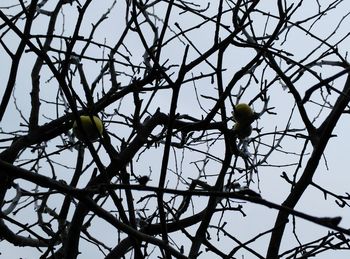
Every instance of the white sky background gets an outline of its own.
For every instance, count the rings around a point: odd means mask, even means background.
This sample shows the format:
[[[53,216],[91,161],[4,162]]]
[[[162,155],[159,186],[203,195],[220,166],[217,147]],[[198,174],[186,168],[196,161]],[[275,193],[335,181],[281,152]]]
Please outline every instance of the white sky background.
[[[328,169],[321,160],[314,182],[340,195],[349,192],[348,151],[349,136],[348,131],[349,117],[345,115],[340,119],[335,132],[339,137],[331,139],[325,153]],[[244,212],[248,215],[244,219],[239,212],[230,212],[226,218],[228,231],[243,242],[273,227],[276,211],[256,205],[244,205]],[[265,166],[259,168],[259,180],[254,176],[255,183],[249,188],[261,192],[262,197],[272,202],[281,203],[289,192],[289,186],[280,176],[284,170],[291,178],[296,167],[282,168]],[[277,81],[271,90],[269,107],[275,107],[276,116],[266,114],[257,122],[263,133],[276,129],[283,130],[288,120],[294,101],[291,95]],[[334,202],[333,197],[323,200],[323,194],[310,187],[295,209],[317,216],[344,216],[340,226],[347,228],[350,223],[349,208],[340,209]],[[118,39],[125,25],[125,1],[118,1],[108,18],[95,33],[94,41],[113,46]],[[35,56],[31,53],[24,53],[15,90],[18,105],[25,118],[29,118],[29,94],[31,87],[30,74]],[[293,60],[299,61],[320,43],[302,32],[292,29],[282,49],[293,54]],[[152,172],[150,185],[157,186],[163,148],[152,149],[142,155],[139,162],[135,164],[135,172],[141,175],[148,174],[151,167]],[[345,1],[338,8],[329,13],[314,26],[311,32],[323,39],[332,33],[341,19],[349,11]],[[233,74],[245,64],[254,53],[252,49],[232,48],[226,53],[224,66],[227,70],[224,80],[228,82]],[[193,84],[189,83],[181,88],[178,112],[199,118],[204,114],[196,102]],[[93,1],[87,12],[80,34],[86,36],[90,33],[91,27],[110,6],[113,1]],[[326,234],[329,230],[298,219],[296,231],[301,242],[309,242]],[[202,53],[209,48],[213,41],[214,25],[207,24],[188,35]],[[33,249],[14,247],[3,241],[0,245],[1,258],[38,258],[39,253]],[[96,218],[92,227],[103,242],[112,247],[116,241],[116,231],[109,225]],[[19,123],[24,123],[16,110],[12,99],[0,127],[6,132],[19,129]],[[56,80],[45,81],[50,79],[51,75],[45,67],[41,76],[41,95],[46,100],[54,100],[57,89]],[[163,50],[162,62],[168,58],[170,63],[180,64],[185,46],[181,42],[175,41]],[[203,155],[186,150],[183,165],[183,179],[197,178],[198,172],[191,161],[203,159]],[[66,5],[58,19],[65,24],[64,35],[70,35],[74,28],[76,13],[76,4],[72,6]],[[187,14],[179,15],[179,10],[174,9],[170,24],[175,32],[179,32],[173,24],[177,21],[184,30],[200,22],[200,18]],[[126,41],[128,49],[132,54],[133,63],[141,63],[144,50],[135,33],[128,36]],[[159,106],[164,113],[168,113],[171,95],[169,90],[160,92],[149,110],[152,114]],[[10,66],[10,60],[2,48],[0,48],[0,76],[2,84],[0,91],[2,97]],[[305,1],[292,20],[304,19],[317,12],[317,1]],[[195,82],[199,94],[217,97],[216,85],[206,79]],[[104,258],[96,247],[81,240],[81,250],[83,254],[78,258]],[[297,156],[276,153],[269,158],[268,162],[275,165],[281,165],[299,161]],[[54,105],[42,102],[40,125],[57,117]],[[99,73],[101,63],[83,60],[87,78],[90,84]],[[58,156],[54,156],[54,160],[73,167],[76,159],[76,150],[67,151]],[[286,229],[280,252],[297,245],[289,224]],[[284,150],[299,153],[304,142],[290,138],[281,143]],[[347,34],[350,23],[350,18],[346,18],[329,42],[334,43]],[[116,123],[107,124],[107,130],[121,137],[128,137],[130,130]],[[301,92],[318,82],[313,77],[306,75],[295,85]],[[48,19],[44,14],[36,20],[32,33],[45,33]],[[255,242],[251,247],[264,256],[268,244],[269,234]],[[127,96],[120,105],[120,112],[129,115],[134,111],[132,96]],[[241,101],[248,102],[257,94],[260,85],[252,81],[252,85]],[[256,15],[253,24],[257,33],[263,33],[266,16]],[[271,1],[261,1],[257,8],[276,14],[276,4]],[[349,252],[337,252],[331,251],[315,257],[319,259],[332,257],[345,258],[349,256]],[[4,39],[11,50],[17,49],[18,39],[10,31]],[[316,69],[325,78],[340,70],[329,66],[323,66]],[[210,154],[223,158],[223,142],[219,141],[210,150]],[[58,178],[68,179],[73,170],[58,166]],[[104,49],[91,46],[86,55],[97,57],[102,57]],[[206,169],[208,174],[215,174],[221,165],[215,162],[210,162]],[[16,215],[16,219],[26,221],[34,206],[29,206],[27,210]],[[307,110],[311,118],[317,115],[320,108],[316,105],[308,104]],[[204,64],[193,70],[193,74],[212,72],[208,65]],[[344,57],[350,42],[347,39],[337,46]],[[231,251],[232,243],[222,237],[220,246],[225,250]],[[55,151],[57,144],[62,144],[60,138],[48,143],[48,150]],[[241,249],[235,257],[253,258],[251,254]],[[217,9],[217,1],[210,1],[211,6],[208,12],[214,15]],[[166,4],[162,3],[154,12],[161,18]],[[345,77],[334,81],[334,86],[338,89],[342,89]],[[209,111],[214,102],[202,98],[204,108]],[[296,114],[292,121],[294,127],[301,127],[300,120]],[[169,187],[175,187],[175,177],[169,172]],[[268,70],[264,76],[267,81],[273,79],[276,75]],[[190,47],[189,61],[195,59],[198,54]],[[119,76],[122,85],[127,85],[130,79],[126,76]],[[51,10],[57,1],[49,1],[44,10]],[[263,105],[257,101],[254,105],[254,109],[259,112]],[[75,90],[83,93],[77,76]],[[59,206],[62,196],[49,201]],[[271,32],[275,23],[272,19],[266,33]],[[14,1],[2,1],[0,6],[9,6]],[[230,25],[231,14],[223,17],[225,22]],[[108,90],[110,86],[106,76],[103,87]],[[36,158],[29,151],[22,158]],[[194,199],[205,206],[206,198]],[[322,47],[313,56],[318,55],[328,48]],[[116,105],[105,110],[110,113],[119,106]],[[271,136],[261,139],[267,143],[272,141]],[[261,80],[261,69],[257,69],[257,79]],[[216,54],[208,59],[215,65]],[[315,121],[316,126],[328,112],[324,112],[320,119]],[[322,8],[326,7],[331,1],[322,1]],[[230,102],[226,102],[227,112],[231,112]],[[195,1],[204,7],[208,1]],[[49,167],[42,161],[42,172]],[[171,235],[175,239],[182,239],[183,235]],[[214,258],[209,253],[199,258]],[[102,85],[98,84],[98,94],[101,95]],[[165,39],[172,37],[173,33],[167,32]],[[333,93],[330,97],[333,102],[337,96]],[[61,28],[57,28],[55,34],[61,34]],[[121,118],[115,115],[114,120],[120,122]],[[116,65],[116,70],[123,70],[122,66]],[[212,222],[214,226],[218,219],[215,217]],[[214,231],[211,239],[216,240]],[[223,31],[222,38],[228,35]],[[30,190],[33,186],[24,185]],[[59,47],[57,39],[54,46]],[[2,9],[6,14],[10,10]],[[143,97],[147,103],[146,93]],[[290,4],[297,1],[286,1]],[[255,131],[251,137],[257,136]],[[109,164],[106,157],[104,163]],[[170,166],[175,162],[171,159]],[[64,114],[61,108],[60,116]],[[215,119],[220,120],[219,114]]]

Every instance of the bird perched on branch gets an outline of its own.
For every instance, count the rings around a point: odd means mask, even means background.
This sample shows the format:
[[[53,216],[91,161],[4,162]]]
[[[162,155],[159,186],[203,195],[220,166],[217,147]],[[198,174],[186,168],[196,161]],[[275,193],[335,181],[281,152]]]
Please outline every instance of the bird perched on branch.
[[[84,136],[90,141],[94,141],[98,139],[98,137],[102,135],[103,131],[103,122],[97,116],[93,115],[82,115],[81,117],[80,115],[81,129],[78,125],[77,121],[74,121],[73,126],[73,131],[75,135],[79,140],[83,140]]]
[[[251,107],[248,104],[244,103],[239,103],[233,107],[233,113],[232,111],[233,119],[236,122],[233,128],[238,138],[243,139],[251,135],[252,131],[252,129],[251,125],[255,118],[255,114]]]

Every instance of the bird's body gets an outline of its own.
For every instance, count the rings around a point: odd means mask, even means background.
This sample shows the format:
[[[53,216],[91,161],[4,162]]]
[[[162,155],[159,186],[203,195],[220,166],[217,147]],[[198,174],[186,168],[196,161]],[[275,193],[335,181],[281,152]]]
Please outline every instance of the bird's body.
[[[233,128],[233,129],[236,133],[236,135],[239,139],[243,139],[250,136],[252,132],[252,126],[250,125],[243,125],[239,123],[236,123]]]
[[[75,135],[79,140],[83,140],[85,134],[86,139],[91,141],[95,141],[98,137],[102,135],[103,131],[103,123],[97,116],[83,115],[81,116],[80,117],[80,121],[82,126],[82,130],[80,129],[79,129],[77,121],[74,121],[73,126],[73,131]]]

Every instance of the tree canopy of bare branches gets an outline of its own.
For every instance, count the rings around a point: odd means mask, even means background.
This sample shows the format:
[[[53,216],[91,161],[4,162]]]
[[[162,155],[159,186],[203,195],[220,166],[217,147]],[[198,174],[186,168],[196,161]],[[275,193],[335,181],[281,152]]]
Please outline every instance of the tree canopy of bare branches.
[[[26,255],[30,258],[205,258],[305,258],[350,253],[349,206],[347,129],[350,95],[350,68],[348,58],[350,12],[344,0],[274,1],[244,0],[191,1],[173,0],[112,0],[104,1],[82,0],[20,0],[0,2],[0,57],[1,61],[0,120],[1,147],[0,154],[0,253],[13,257]],[[245,104],[254,111],[244,124],[239,118],[237,104]]]

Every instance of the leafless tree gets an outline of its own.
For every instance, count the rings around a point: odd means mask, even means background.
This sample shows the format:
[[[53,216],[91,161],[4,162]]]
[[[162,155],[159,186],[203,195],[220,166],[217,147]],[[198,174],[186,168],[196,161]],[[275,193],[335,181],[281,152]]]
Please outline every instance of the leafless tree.
[[[0,117],[1,121],[0,190],[1,207],[0,222],[1,252],[6,253],[12,246],[18,246],[43,258],[87,258],[95,252],[102,258],[306,258],[322,254],[350,251],[349,230],[344,219],[349,208],[350,190],[342,181],[327,184],[348,174],[343,154],[347,152],[345,127],[350,99],[350,69],[347,59],[347,49],[349,45],[349,10],[346,1],[290,0],[265,1],[251,0],[186,1],[178,0],[127,0],[123,1],[61,0],[4,1],[0,3],[0,23],[1,90]],[[238,103],[246,103],[255,110],[249,123],[253,131],[242,135],[237,128],[238,121],[233,114]],[[105,128],[93,142],[78,119],[82,115],[100,117]],[[338,141],[338,154],[326,153],[333,141]],[[79,140],[71,128],[75,122],[82,135]],[[316,225],[319,232],[305,238]],[[312,209],[321,205],[321,212]]]

